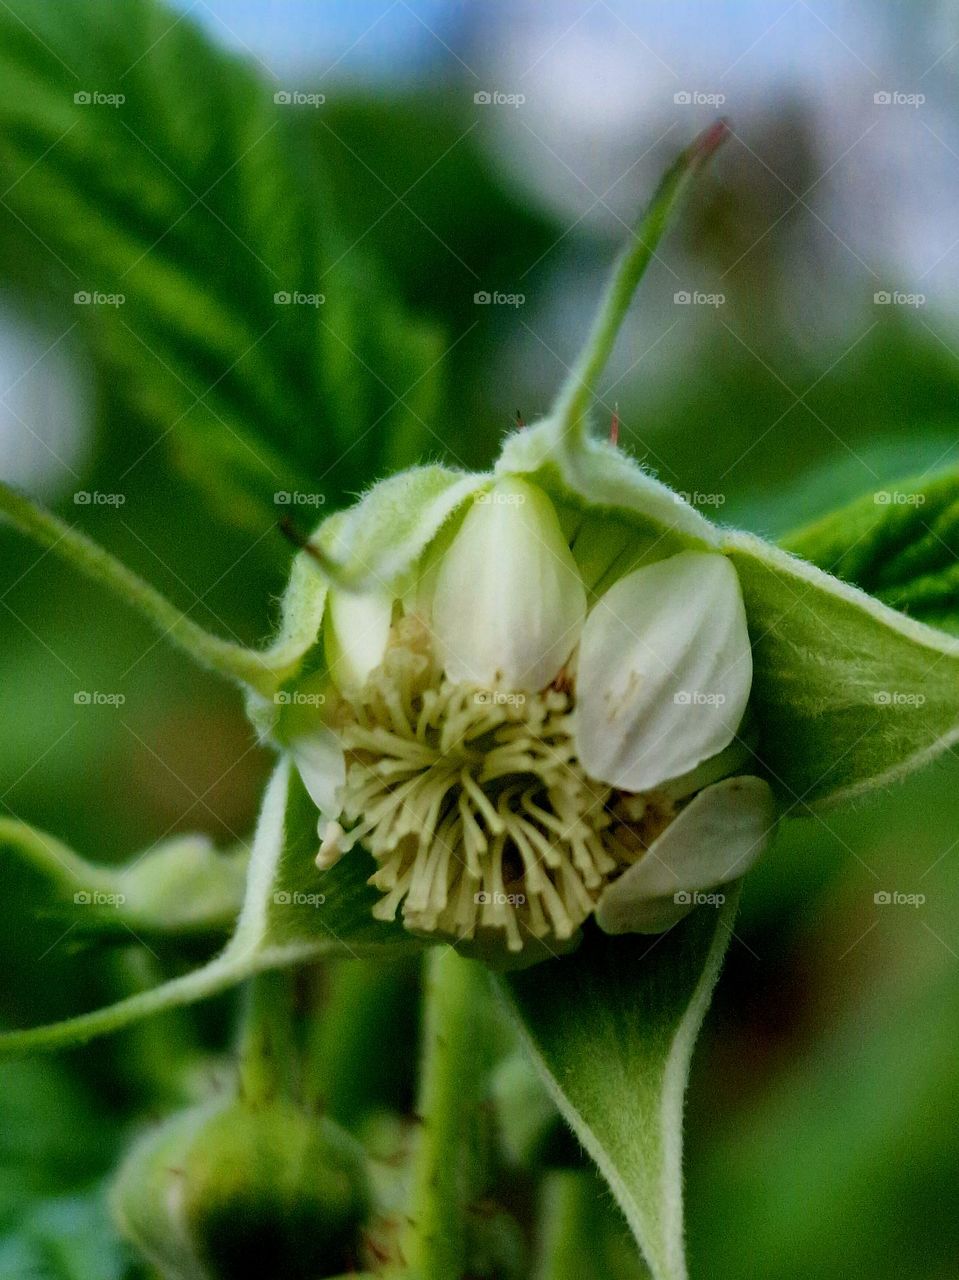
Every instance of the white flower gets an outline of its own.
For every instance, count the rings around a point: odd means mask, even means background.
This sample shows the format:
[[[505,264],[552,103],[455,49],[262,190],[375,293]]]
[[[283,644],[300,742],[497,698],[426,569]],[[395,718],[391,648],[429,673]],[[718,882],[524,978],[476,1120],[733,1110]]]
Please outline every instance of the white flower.
[[[771,791],[760,778],[741,775],[751,755],[743,738],[753,668],[746,618],[736,570],[702,533],[697,515],[685,507],[672,518],[676,539],[647,538],[612,512],[625,476],[606,445],[606,473],[577,477],[580,490],[606,486],[610,502],[556,503],[535,478],[536,432],[512,448],[521,464],[510,470],[508,448],[494,479],[477,477],[447,510],[424,511],[414,566],[367,591],[330,590],[324,619],[328,693],[310,731],[300,730],[291,745],[305,783],[320,811],[321,868],[362,846],[377,863],[371,882],[383,893],[374,914],[391,920],[399,910],[407,927],[456,939],[503,940],[515,951],[534,937],[548,946],[568,940],[591,914],[610,933],[667,928],[716,887],[741,876],[768,844],[777,817]],[[661,517],[666,491],[644,476],[644,500]]]

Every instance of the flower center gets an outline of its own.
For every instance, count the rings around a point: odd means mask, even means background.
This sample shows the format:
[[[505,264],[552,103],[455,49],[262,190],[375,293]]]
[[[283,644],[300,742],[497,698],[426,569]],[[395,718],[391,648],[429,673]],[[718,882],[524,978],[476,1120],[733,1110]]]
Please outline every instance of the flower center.
[[[354,826],[339,842],[341,849],[360,842],[380,864],[370,882],[385,894],[373,911],[377,918],[393,920],[399,908],[409,928],[469,940],[485,928],[505,932],[509,949],[519,951],[527,937],[568,939],[592,911],[607,880],[637,859],[664,822],[649,798],[627,797],[588,777],[577,763],[571,722],[572,692],[552,687],[539,694],[505,694],[447,680],[435,664],[425,627],[412,617],[398,623],[382,665],[374,671],[361,692],[344,699],[337,725],[348,761],[342,817]]]

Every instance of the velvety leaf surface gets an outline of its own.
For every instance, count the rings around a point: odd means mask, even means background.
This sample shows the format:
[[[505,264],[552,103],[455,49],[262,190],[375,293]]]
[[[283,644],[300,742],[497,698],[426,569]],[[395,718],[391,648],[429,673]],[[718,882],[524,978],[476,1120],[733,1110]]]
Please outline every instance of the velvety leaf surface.
[[[870,494],[783,538],[785,548],[872,594],[892,606],[933,625],[959,632],[959,469],[952,468],[908,479]]]
[[[684,1275],[681,1145],[683,1099],[692,1051],[730,938],[738,894],[733,892],[721,910],[703,906],[655,940],[636,936],[610,938],[593,931],[574,956],[559,959],[500,980],[536,1062],[559,1108],[610,1185],[657,1280],[676,1280]]]
[[[110,0],[56,4],[28,0],[0,11],[0,173],[5,191],[2,222],[5,268],[28,293],[43,289],[61,331],[74,327],[125,403],[134,409],[190,477],[227,505],[231,519],[258,528],[275,513],[274,492],[298,490],[332,499],[356,489],[373,474],[430,446],[441,339],[430,326],[405,314],[352,236],[339,234],[321,158],[296,107],[274,100],[276,85],[266,83],[257,67],[213,48],[192,20],[150,0],[130,0],[118,25]]]

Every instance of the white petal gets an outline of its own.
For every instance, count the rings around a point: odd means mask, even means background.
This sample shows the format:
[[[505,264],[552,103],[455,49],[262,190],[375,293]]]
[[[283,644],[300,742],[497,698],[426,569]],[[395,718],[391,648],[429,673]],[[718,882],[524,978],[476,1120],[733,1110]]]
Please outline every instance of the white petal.
[[[441,564],[433,598],[432,627],[440,659],[450,680],[532,691],[546,687],[558,673],[577,643],[586,611],[585,590],[551,502],[541,490],[516,478],[504,478],[474,501]]]
[[[719,553],[684,552],[628,574],[603,595],[592,610],[583,629],[577,671],[576,739],[579,758],[587,773],[599,780],[632,792],[648,790],[681,775],[723,750],[732,741],[746,708],[752,677],[752,660],[742,596],[734,566]]]
[[[701,791],[652,844],[642,858],[605,889],[595,912],[599,925],[608,933],[659,932],[689,912],[696,904],[694,895],[709,891],[743,875],[771,842],[778,812],[773,794],[767,783],[757,777],[741,776],[724,780]]]
[[[344,754],[338,738],[332,730],[324,726],[320,726],[309,733],[293,739],[290,748],[294,761],[309,795],[320,811],[326,818],[335,817],[340,813],[342,788],[345,784],[346,774]]]
[[[330,673],[339,688],[347,692],[361,688],[371,671],[382,662],[387,646],[392,619],[393,601],[391,596],[382,592],[352,592],[330,589],[326,649]]]

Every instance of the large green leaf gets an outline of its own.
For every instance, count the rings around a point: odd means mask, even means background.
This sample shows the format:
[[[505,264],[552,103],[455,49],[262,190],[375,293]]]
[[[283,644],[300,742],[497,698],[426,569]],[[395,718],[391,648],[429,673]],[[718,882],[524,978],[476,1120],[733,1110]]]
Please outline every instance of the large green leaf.
[[[24,288],[40,294],[59,332],[76,324],[122,399],[134,409],[192,477],[230,502],[230,517],[262,527],[277,491],[298,489],[330,498],[357,488],[371,471],[406,459],[430,440],[439,338],[399,310],[363,252],[338,233],[319,158],[296,108],[274,101],[274,91],[249,66],[213,48],[189,19],[152,0],[128,0],[119,25],[111,0],[23,0],[0,9],[0,263]],[[123,304],[74,303],[75,294],[123,295]],[[323,295],[321,305],[275,302],[277,295]],[[116,106],[96,95],[123,95]]]
[[[612,1188],[656,1280],[678,1280],[685,1276],[681,1155],[683,1100],[692,1052],[731,934],[738,892],[731,895],[720,911],[704,906],[659,938],[609,938],[594,932],[575,955],[500,979],[523,1035],[557,1105]]]
[[[959,631],[959,469],[952,468],[908,479],[869,494],[783,539],[783,545],[789,550],[874,595],[886,603],[928,623]]]

